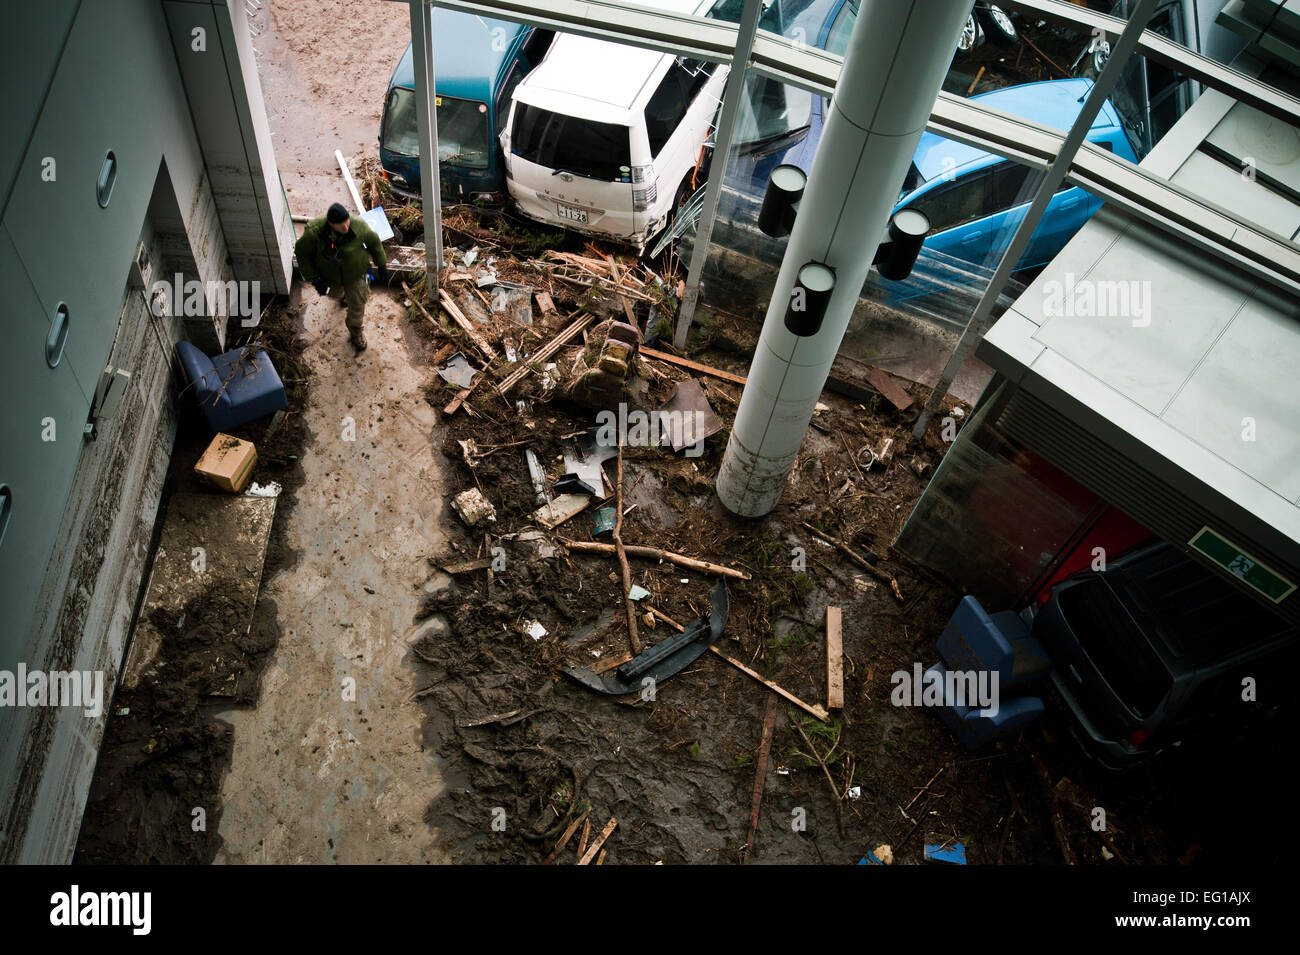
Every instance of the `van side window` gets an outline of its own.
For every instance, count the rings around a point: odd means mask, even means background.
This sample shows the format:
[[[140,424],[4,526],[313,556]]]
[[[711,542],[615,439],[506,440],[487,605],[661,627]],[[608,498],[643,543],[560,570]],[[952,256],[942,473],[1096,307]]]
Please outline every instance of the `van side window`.
[[[535,28],[523,44],[522,51],[530,67],[535,67],[541,60],[549,48],[554,36],[554,32],[549,30]]]
[[[499,137],[507,121],[511,104],[511,98],[514,90],[524,78],[526,71],[520,62],[515,62],[511,67],[509,72],[498,93],[495,105],[494,130],[494,136]]]
[[[942,231],[985,216],[985,193],[988,176],[987,170],[973,175],[960,176],[952,182],[936,188],[910,203],[908,207],[922,212],[929,218],[933,231]]]
[[[651,155],[657,156],[673,133],[684,119],[691,103],[712,74],[713,65],[699,60],[686,60],[678,59],[672,65],[649,100],[645,109],[645,117]]]

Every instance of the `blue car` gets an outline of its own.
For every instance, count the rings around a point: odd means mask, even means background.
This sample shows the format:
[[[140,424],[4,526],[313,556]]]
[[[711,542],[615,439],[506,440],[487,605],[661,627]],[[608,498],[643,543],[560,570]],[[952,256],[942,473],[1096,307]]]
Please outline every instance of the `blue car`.
[[[895,207],[921,209],[931,221],[932,232],[925,244],[917,273],[903,282],[886,282],[889,298],[896,301],[931,293],[940,286],[926,277],[945,273],[976,281],[981,270],[961,270],[964,263],[980,266],[993,261],[1010,240],[1032,196],[1035,183],[1031,169],[988,152],[927,133],[922,138]],[[772,169],[785,162],[810,171],[828,107],[827,100],[764,78],[754,78],[749,89],[751,106],[738,129],[738,142],[727,168],[727,184],[739,194],[724,206],[724,215],[752,223]],[[823,49],[842,56],[857,13],[858,0],[789,0],[769,6],[759,26],[788,37],[803,38]],[[1009,87],[970,98],[974,101],[1064,132],[1076,119],[1093,82],[1086,79],[1067,79]],[[1050,261],[1102,203],[1081,188],[1066,186],[1054,196],[1017,269],[1033,268]],[[1112,103],[1105,102],[1087,139],[1132,162],[1139,161]]]

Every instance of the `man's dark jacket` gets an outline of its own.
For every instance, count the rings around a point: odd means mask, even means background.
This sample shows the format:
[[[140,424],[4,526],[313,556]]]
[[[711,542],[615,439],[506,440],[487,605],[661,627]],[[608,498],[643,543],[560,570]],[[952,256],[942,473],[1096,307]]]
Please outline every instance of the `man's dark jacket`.
[[[332,229],[325,217],[321,216],[308,222],[302,236],[294,246],[299,270],[305,280],[312,282],[319,277],[330,287],[340,287],[354,282],[367,273],[371,256],[377,267],[386,267],[386,254],[375,232],[360,218],[352,217],[348,234],[341,235]]]

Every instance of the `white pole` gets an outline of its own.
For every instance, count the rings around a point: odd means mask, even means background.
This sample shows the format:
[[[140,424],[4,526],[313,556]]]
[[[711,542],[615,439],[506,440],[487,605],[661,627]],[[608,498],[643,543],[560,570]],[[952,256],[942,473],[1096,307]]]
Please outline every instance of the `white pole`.
[[[435,81],[432,28],[432,9],[425,0],[409,0],[419,143],[421,192],[426,256],[426,295],[436,298],[438,287],[438,272],[443,263],[442,244],[437,122],[433,88]]]
[[[715,220],[727,161],[730,152],[740,101],[745,96],[748,65],[762,7],[761,0],[745,0],[737,35],[736,46],[724,92],[715,141],[709,177],[706,184],[703,205],[690,260],[684,294],[679,310],[673,344],[680,349],[685,347],[699,296],[700,283]]]
[[[845,61],[775,286],[717,482],[721,502],[737,516],[758,517],[767,514],[778,501],[886,227],[899,191],[945,75],[963,23],[970,14],[970,0],[866,0],[860,10],[847,47]],[[835,285],[818,333],[802,338],[785,329],[784,319],[800,266],[817,261],[835,270]]]

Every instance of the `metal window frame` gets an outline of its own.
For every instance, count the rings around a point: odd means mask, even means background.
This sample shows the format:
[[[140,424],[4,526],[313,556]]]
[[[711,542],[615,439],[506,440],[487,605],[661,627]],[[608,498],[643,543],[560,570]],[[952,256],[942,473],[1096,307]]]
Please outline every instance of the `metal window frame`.
[[[1068,180],[1099,195],[1122,210],[1167,231],[1289,293],[1300,294],[1300,251],[1292,244],[1152,173],[1085,142],[1069,160]],[[737,24],[645,8],[615,0],[407,0],[433,6],[730,64],[738,38]],[[927,128],[933,132],[1043,170],[1061,157],[1065,134],[943,92],[937,98]],[[1149,30],[1140,35],[1136,51],[1270,115],[1300,127],[1300,101],[1259,81],[1186,49]],[[843,60],[835,55],[759,30],[746,69],[824,96],[833,94]],[[1073,25],[1090,34],[1094,28],[1118,37],[1126,22],[1058,0],[1006,0],[1008,7]]]

